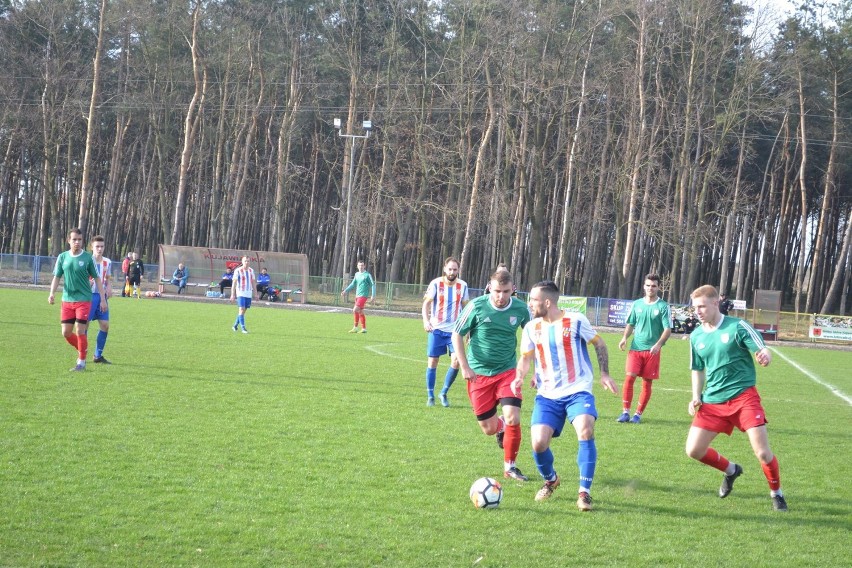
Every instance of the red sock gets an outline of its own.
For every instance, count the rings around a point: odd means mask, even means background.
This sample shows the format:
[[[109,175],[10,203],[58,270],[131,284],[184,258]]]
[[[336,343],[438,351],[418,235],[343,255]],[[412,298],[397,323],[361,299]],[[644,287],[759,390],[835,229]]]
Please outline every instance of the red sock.
[[[632,404],[633,397],[634,383],[637,377],[630,375],[626,375],[625,380],[623,387],[623,408],[628,412]]]
[[[508,462],[514,463],[519,453],[521,442],[521,428],[519,424],[513,425],[507,425],[505,426],[504,445],[504,460]]]
[[[357,327],[359,326],[359,322],[360,318],[359,319],[359,314],[356,312],[354,315],[354,326]]]
[[[770,489],[777,492],[780,488],[780,472],[777,457],[774,456],[771,462],[767,464],[761,464],[765,476],[769,484]]]
[[[78,349],[78,342],[77,338],[78,336],[72,333],[71,335],[65,336],[64,336],[66,341],[76,350]]]
[[[709,447],[704,457],[699,460],[703,464],[710,466],[725,473],[729,464],[730,464],[729,460],[722,456],[715,450]]]
[[[643,379],[642,386],[636,412],[638,414],[642,414],[648,403],[651,397],[653,381],[649,379]]]
[[[365,314],[362,312],[360,315],[361,324],[362,328],[366,329],[366,321]]]
[[[78,335],[77,337],[78,349],[79,357],[81,361],[85,361],[87,354],[88,340],[86,335]]]

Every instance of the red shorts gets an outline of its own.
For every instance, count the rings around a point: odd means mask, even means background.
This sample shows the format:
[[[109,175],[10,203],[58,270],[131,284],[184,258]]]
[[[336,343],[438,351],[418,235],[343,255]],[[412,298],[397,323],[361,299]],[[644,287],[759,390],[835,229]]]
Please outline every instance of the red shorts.
[[[363,309],[365,306],[368,299],[368,297],[362,296],[357,296],[354,304],[356,308]]]
[[[516,395],[511,388],[511,384],[515,377],[515,369],[513,368],[493,376],[489,376],[477,375],[476,382],[467,382],[469,396],[474,412],[478,417],[495,409],[499,401],[504,398],[511,398],[522,399],[522,395]]]
[[[660,356],[660,352],[653,354],[649,351],[634,351],[630,350],[628,354],[626,366],[626,373],[642,377],[651,380],[659,379]]]
[[[758,391],[754,386],[747,389],[735,398],[723,403],[704,403],[698,410],[692,422],[692,426],[718,433],[723,433],[730,435],[735,427],[744,432],[752,428],[765,425],[767,421]]]
[[[88,323],[91,306],[91,301],[86,302],[62,302],[61,307],[61,323],[72,323],[77,322],[84,323]]]

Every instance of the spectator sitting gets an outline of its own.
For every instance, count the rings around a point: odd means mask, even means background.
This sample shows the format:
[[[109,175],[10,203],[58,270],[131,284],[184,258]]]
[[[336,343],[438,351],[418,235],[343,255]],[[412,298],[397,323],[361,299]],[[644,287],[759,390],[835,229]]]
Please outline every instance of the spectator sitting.
[[[179,263],[177,268],[174,272],[170,283],[178,287],[177,293],[180,294],[182,290],[186,288],[187,281],[189,276],[188,270],[183,263]]]
[[[223,273],[222,278],[219,284],[220,289],[220,293],[224,296],[224,289],[232,287],[234,271],[233,267],[228,266],[225,273]]]
[[[260,272],[257,276],[257,282],[256,289],[259,294],[259,299],[263,299],[263,297],[269,293],[270,277],[268,273],[266,267],[261,268]]]

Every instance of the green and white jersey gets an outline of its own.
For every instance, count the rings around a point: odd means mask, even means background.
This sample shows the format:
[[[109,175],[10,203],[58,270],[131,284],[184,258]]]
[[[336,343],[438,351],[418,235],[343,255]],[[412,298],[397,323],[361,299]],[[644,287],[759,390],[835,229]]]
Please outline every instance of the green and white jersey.
[[[62,302],[92,302],[92,290],[89,278],[97,279],[99,276],[91,254],[84,251],[74,257],[70,251],[64,251],[58,257],[53,272],[54,276],[63,278],[63,287]]]
[[[703,326],[697,327],[690,336],[691,369],[695,371],[706,371],[706,379],[701,402],[716,404],[725,402],[734,398],[756,384],[756,372],[752,354],[764,348],[765,345],[760,334],[745,321],[731,316],[722,316],[722,321],[714,331],[706,331]]]
[[[353,288],[356,288],[356,297],[366,297],[370,298],[375,296],[375,282],[372,276],[369,272],[365,271],[363,272],[356,272],[351,283],[347,287],[344,291],[347,292]]]
[[[630,351],[648,351],[659,339],[665,330],[671,328],[671,319],[669,305],[660,298],[651,304],[646,303],[645,298],[641,298],[634,301],[627,316],[626,324],[632,325],[634,329]]]
[[[493,376],[515,367],[517,363],[517,334],[531,319],[527,305],[513,296],[508,306],[502,309],[494,307],[488,295],[483,295],[468,303],[460,315],[454,331],[463,336],[470,334],[470,340],[467,347],[466,354],[470,366],[478,375]]]

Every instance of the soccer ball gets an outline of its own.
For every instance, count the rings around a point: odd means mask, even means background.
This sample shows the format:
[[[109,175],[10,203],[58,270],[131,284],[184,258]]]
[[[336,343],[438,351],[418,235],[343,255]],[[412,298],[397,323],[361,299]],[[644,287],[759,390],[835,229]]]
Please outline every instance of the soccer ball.
[[[493,478],[483,477],[475,481],[471,487],[469,495],[473,505],[477,508],[494,508],[498,507],[502,499],[503,492],[501,484]]]

